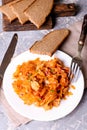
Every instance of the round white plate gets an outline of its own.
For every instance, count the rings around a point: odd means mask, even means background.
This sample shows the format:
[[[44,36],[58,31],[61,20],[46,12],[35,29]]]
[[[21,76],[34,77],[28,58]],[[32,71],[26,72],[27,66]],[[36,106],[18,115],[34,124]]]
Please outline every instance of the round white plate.
[[[81,71],[80,72],[78,79],[73,84],[75,87],[75,89],[71,88],[70,91],[74,94],[68,97],[67,96],[67,100],[62,100],[59,106],[58,107],[54,107],[50,110],[46,111],[42,108],[34,106],[35,105],[25,105],[23,102],[14,91],[12,85],[13,79],[12,81],[12,76],[15,70],[16,70],[16,66],[23,63],[23,62],[34,59],[38,57],[45,60],[50,59],[50,57],[45,55],[43,55],[33,54],[28,51],[27,51],[14,58],[8,66],[5,72],[3,82],[3,87],[5,96],[7,100],[13,109],[20,114],[31,119],[37,120],[40,121],[49,121],[58,119],[63,117],[67,115],[74,110],[79,103],[82,97],[84,90],[84,79],[83,75]],[[61,51],[56,51],[52,57],[57,57],[61,59],[64,63],[66,66],[70,66],[71,60],[72,58],[68,55],[65,53]]]

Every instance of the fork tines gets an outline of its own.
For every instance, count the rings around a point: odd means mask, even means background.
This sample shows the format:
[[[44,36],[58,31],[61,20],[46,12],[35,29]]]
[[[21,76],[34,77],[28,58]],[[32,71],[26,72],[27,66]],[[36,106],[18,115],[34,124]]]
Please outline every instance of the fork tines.
[[[73,57],[70,68],[70,72],[69,77],[70,75],[70,80],[72,80],[74,76],[74,80],[75,78],[76,80],[79,74],[79,72],[82,66],[82,60],[77,57],[75,57],[74,59]]]

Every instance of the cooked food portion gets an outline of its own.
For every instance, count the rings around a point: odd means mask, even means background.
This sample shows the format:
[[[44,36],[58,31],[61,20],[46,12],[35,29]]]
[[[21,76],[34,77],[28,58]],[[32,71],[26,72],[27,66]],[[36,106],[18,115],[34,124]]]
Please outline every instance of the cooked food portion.
[[[22,0],[18,2],[11,5],[12,10],[19,20],[20,23],[23,24],[29,20],[28,17],[26,17],[24,13],[25,9],[29,7],[35,0]]]
[[[46,17],[50,14],[51,11],[53,6],[54,0],[37,0],[30,6],[29,7],[25,12],[26,13],[24,13],[33,24],[38,28],[40,28],[41,25],[46,21]]]
[[[57,58],[51,59],[47,61],[43,60],[41,60],[38,58],[34,60],[30,60],[21,64],[22,65],[18,65],[13,75],[13,83],[12,83],[14,91],[18,94],[18,95],[24,102],[24,103],[29,105],[33,104],[39,107],[43,107],[46,110],[48,110],[54,107],[56,107],[60,104],[61,100],[65,98],[69,93],[70,83],[68,75],[69,73],[69,68],[65,66],[61,60]]]
[[[55,51],[65,39],[69,34],[69,30],[67,29],[59,29],[61,30],[56,30],[52,31],[43,37],[44,38],[39,41],[36,41],[30,49],[31,52],[34,53],[41,54],[45,54],[51,56]]]
[[[4,5],[0,6],[0,12],[1,12],[7,16],[11,23],[14,19],[16,19],[17,18],[13,11],[11,10],[10,5],[19,1],[21,0],[16,0],[14,1],[13,1]]]

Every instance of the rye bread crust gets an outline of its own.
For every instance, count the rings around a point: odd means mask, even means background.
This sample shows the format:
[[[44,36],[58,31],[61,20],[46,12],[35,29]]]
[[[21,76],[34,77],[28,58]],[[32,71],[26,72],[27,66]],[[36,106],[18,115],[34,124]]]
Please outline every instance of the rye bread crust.
[[[29,20],[28,18],[24,13],[24,12],[26,9],[27,8],[30,6],[31,6],[31,4],[36,0],[22,0],[18,2],[13,4],[10,6],[12,10],[18,19],[21,24],[23,24]]]
[[[36,0],[30,7],[26,9],[24,13],[33,24],[38,28],[40,28],[42,24],[46,21],[47,16],[49,15],[51,11],[53,6],[54,0]]]
[[[10,7],[12,3],[13,4],[16,3],[21,0],[15,0],[13,1],[8,3],[4,5],[0,6],[0,12],[1,12],[6,15],[10,22],[11,22],[17,18],[13,11],[12,11]]]
[[[33,53],[39,54],[52,56],[52,55],[58,48],[61,44],[68,36],[70,32],[68,29],[59,29],[61,30],[56,30],[52,31],[43,37],[40,41],[36,41],[30,49],[30,52]]]

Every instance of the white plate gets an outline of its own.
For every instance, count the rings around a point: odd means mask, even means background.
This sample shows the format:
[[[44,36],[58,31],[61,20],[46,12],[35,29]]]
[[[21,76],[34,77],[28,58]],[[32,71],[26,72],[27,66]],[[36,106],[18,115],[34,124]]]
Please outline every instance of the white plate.
[[[74,110],[79,103],[82,97],[84,89],[84,79],[83,75],[81,71],[80,72],[79,76],[76,82],[73,84],[76,88],[77,89],[72,89],[69,91],[72,91],[73,95],[68,97],[67,100],[62,100],[59,106],[55,108],[55,107],[50,110],[46,111],[42,108],[36,107],[33,105],[25,105],[23,102],[14,91],[12,85],[12,76],[15,70],[17,65],[22,63],[22,62],[37,58],[38,57],[46,60],[50,58],[49,56],[43,55],[33,54],[28,51],[27,51],[14,58],[8,66],[5,72],[3,81],[3,85],[4,93],[6,97],[7,100],[14,110],[20,114],[31,119],[37,120],[40,121],[48,121],[55,120],[61,118],[65,116]],[[65,64],[66,66],[70,66],[71,60],[72,58],[68,55],[61,51],[56,51],[56,53],[51,57],[57,57],[61,59]]]

